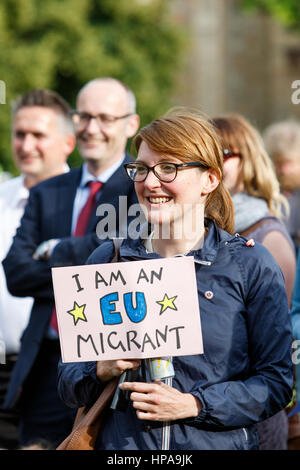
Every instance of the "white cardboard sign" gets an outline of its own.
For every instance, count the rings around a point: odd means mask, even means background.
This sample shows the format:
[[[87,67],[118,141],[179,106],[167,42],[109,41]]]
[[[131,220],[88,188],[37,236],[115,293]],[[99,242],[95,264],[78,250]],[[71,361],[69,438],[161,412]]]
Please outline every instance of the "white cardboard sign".
[[[194,263],[193,256],[173,258],[79,266],[52,268],[52,274],[62,356],[64,362],[93,361],[132,358],[143,358],[200,354],[203,350],[199,306]]]

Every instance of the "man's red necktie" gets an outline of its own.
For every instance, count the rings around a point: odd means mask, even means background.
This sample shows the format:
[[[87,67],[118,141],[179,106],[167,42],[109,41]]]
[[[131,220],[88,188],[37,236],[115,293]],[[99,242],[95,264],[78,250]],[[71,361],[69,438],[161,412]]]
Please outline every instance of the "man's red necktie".
[[[90,191],[87,201],[81,211],[78,217],[74,233],[73,236],[82,236],[86,233],[86,229],[93,210],[95,208],[96,200],[96,196],[98,192],[102,187],[103,183],[96,181],[92,181],[88,183]],[[58,333],[58,326],[57,322],[56,309],[54,308],[50,322],[50,326]]]

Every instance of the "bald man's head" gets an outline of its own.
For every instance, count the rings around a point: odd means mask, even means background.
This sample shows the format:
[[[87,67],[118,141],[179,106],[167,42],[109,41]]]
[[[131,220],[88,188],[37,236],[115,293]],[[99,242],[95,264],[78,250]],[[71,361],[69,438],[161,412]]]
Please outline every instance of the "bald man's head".
[[[100,85],[110,85],[118,87],[125,93],[124,96],[128,106],[128,112],[132,113],[136,113],[136,99],[133,91],[120,81],[114,78],[110,77],[106,77],[102,78],[96,78],[90,81],[84,85],[78,94],[77,99],[78,102],[81,92],[85,91],[86,89],[95,87],[96,89]]]
[[[77,98],[77,110],[78,114],[74,116],[79,149],[83,158],[94,172],[100,173],[122,158],[125,153],[127,140],[135,134],[139,125],[139,119],[135,112],[135,98],[133,92],[126,87],[123,83],[113,78],[97,78],[87,83],[80,91]]]

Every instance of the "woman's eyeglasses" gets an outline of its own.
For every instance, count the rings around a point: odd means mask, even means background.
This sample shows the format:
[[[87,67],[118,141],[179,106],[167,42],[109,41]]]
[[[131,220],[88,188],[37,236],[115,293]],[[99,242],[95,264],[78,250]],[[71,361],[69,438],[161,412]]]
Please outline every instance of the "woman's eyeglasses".
[[[241,153],[237,152],[234,152],[228,149],[223,149],[223,157],[224,161],[228,160],[228,159],[233,157],[237,157],[241,158]]]
[[[199,167],[204,169],[208,169],[209,167],[202,163],[198,162],[191,162],[176,164],[178,163],[171,163],[167,162],[163,163],[159,163],[151,167],[150,167],[143,163],[133,162],[135,163],[128,163],[123,165],[130,179],[135,182],[141,182],[145,181],[150,171],[152,171],[154,174],[160,181],[168,183],[173,181],[177,175],[178,169],[182,169],[194,167]]]

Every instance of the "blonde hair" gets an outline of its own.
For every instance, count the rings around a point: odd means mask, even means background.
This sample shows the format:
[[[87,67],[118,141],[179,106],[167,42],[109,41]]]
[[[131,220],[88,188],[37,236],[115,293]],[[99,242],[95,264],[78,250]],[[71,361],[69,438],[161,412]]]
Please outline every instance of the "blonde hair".
[[[252,196],[263,199],[267,202],[270,214],[280,218],[283,214],[283,208],[285,214],[289,212],[287,199],[280,193],[280,188],[271,159],[267,153],[262,138],[259,133],[243,116],[234,113],[218,117],[214,117],[211,121],[215,127],[220,137],[223,148],[241,154],[241,170],[240,179],[243,184],[245,192]]]
[[[288,157],[288,156],[300,158],[300,124],[296,121],[290,120],[275,123],[266,128],[263,134],[264,143],[269,154],[273,161],[275,162],[278,157]]]
[[[133,144],[138,152],[142,141],[145,141],[152,150],[162,155],[173,156],[179,158],[182,162],[199,161],[209,168],[213,169],[220,178],[220,182],[216,189],[207,196],[205,207],[205,216],[214,219],[217,225],[228,232],[233,234],[234,228],[234,210],[231,198],[223,183],[223,165],[222,150],[219,143],[217,135],[213,127],[205,116],[198,111],[184,108],[177,108],[171,110],[166,114],[141,129],[135,138]]]

